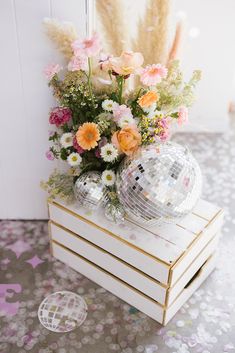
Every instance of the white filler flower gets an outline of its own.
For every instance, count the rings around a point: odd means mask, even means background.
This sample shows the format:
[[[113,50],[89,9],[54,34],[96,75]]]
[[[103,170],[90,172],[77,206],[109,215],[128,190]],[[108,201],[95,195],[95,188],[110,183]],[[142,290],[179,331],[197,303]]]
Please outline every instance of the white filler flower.
[[[111,186],[114,185],[116,178],[115,173],[111,170],[105,170],[102,174],[102,180],[103,184],[107,186]]]
[[[60,140],[60,144],[61,142],[62,147],[67,148],[73,146],[73,134],[71,133],[65,133],[61,136]]]
[[[133,117],[127,116],[123,116],[123,118],[122,116],[118,122],[118,125],[122,128],[128,125],[136,125],[136,123]]]
[[[79,154],[74,152],[75,153],[71,153],[67,158],[68,164],[73,167],[77,166],[81,163],[82,159],[80,155]]]
[[[113,101],[114,100],[111,100],[107,99],[103,101],[102,104],[102,108],[106,111],[114,111],[112,110],[118,106],[118,103]]]
[[[112,162],[116,159],[118,155],[118,151],[114,146],[113,144],[107,143],[107,144],[101,147],[101,156],[105,162]]]

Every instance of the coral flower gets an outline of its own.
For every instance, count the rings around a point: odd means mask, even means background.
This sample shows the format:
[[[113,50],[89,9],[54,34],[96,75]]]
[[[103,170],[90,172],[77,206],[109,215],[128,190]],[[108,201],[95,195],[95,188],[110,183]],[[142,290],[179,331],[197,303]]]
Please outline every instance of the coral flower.
[[[142,83],[148,86],[153,86],[161,82],[162,78],[164,78],[167,76],[167,72],[168,72],[167,68],[163,66],[160,64],[152,64],[154,65],[149,65],[144,68],[141,74],[140,79]]]
[[[117,74],[123,76],[127,76],[131,74],[137,73],[140,69],[143,63],[144,59],[142,54],[137,52],[136,53],[130,52],[123,52],[120,57],[111,57],[109,60],[109,65],[106,65],[106,69],[111,70]]]
[[[113,145],[115,145],[119,151],[125,153],[126,155],[130,155],[134,153],[138,148],[141,143],[141,136],[136,127],[133,127],[127,126],[118,131],[115,132],[112,137],[112,141]]]
[[[87,38],[82,41],[78,40],[74,41],[72,44],[72,46],[75,56],[86,55],[84,56],[91,57],[95,56],[100,52],[101,48],[100,41],[98,36],[96,32],[91,38]]]
[[[99,144],[96,142],[100,140],[100,134],[97,125],[94,123],[85,123],[81,126],[80,126],[76,134],[76,139],[78,144],[85,150],[89,150],[96,147]]]
[[[143,108],[147,108],[149,107],[157,101],[159,97],[155,91],[148,91],[147,93],[142,96],[138,99],[138,104]]]

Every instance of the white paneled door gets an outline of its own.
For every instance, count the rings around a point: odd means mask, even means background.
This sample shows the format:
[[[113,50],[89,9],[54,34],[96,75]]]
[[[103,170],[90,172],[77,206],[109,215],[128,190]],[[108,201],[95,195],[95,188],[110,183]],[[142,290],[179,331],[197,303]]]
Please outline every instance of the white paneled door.
[[[52,96],[43,74],[43,69],[48,63],[60,61],[60,57],[46,37],[42,25],[43,18],[50,17],[73,22],[76,26],[80,35],[85,36],[88,30],[87,10],[90,0],[0,0],[0,41],[1,45],[0,66],[0,75],[1,79],[0,90],[0,201],[0,219],[10,218],[15,219],[47,219],[46,196],[39,186],[41,179],[46,179],[55,165],[45,159],[45,152],[48,147],[48,110],[54,104]]]

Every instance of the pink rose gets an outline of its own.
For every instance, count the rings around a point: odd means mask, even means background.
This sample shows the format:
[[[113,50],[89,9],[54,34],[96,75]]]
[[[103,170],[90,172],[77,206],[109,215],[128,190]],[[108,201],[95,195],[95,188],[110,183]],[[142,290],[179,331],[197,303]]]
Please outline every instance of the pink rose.
[[[45,75],[48,80],[50,81],[54,76],[56,74],[63,69],[62,68],[59,64],[49,64],[46,68],[45,66],[44,73]]]
[[[183,125],[183,124],[188,122],[188,111],[187,107],[183,106],[181,106],[178,111],[178,120],[177,118],[178,123],[180,126]]]

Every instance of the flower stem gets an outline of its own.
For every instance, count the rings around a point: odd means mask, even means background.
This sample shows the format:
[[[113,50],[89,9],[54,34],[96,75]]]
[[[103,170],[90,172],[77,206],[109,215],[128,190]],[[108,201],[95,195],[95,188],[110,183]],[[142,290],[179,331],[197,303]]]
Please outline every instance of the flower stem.
[[[92,58],[88,57],[88,69],[89,67],[88,76],[88,82],[89,92],[92,103],[93,107],[94,106],[94,102],[92,88],[91,80],[92,70],[92,64],[91,59]]]
[[[123,92],[124,78],[125,77],[121,76],[118,78],[118,83],[119,91],[118,98],[119,104],[122,104],[122,96]]]

